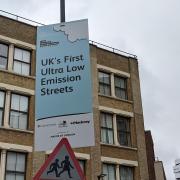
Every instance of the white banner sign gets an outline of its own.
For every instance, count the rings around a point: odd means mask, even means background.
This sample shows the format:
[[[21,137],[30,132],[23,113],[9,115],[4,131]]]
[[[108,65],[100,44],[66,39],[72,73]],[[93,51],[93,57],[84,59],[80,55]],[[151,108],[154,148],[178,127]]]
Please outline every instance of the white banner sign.
[[[60,140],[64,137],[67,137],[72,147],[81,147],[94,146],[94,132],[92,108],[92,93],[91,74],[88,33],[88,20],[79,20],[81,21],[68,22],[66,23],[50,25],[38,27],[37,32],[36,78],[36,98],[35,135],[35,151],[44,151],[53,149]]]
[[[36,130],[35,128],[36,133],[36,137],[37,137],[35,146],[39,151],[43,151],[45,149],[49,150],[56,146],[60,139],[64,138],[62,137],[68,138],[69,141],[72,147],[83,147],[91,145],[89,144],[94,144],[94,129],[90,127],[93,127],[93,123],[92,118],[93,120],[93,116],[92,112],[87,114],[83,114],[67,116],[49,118],[45,119],[42,122],[41,120],[36,122]]]

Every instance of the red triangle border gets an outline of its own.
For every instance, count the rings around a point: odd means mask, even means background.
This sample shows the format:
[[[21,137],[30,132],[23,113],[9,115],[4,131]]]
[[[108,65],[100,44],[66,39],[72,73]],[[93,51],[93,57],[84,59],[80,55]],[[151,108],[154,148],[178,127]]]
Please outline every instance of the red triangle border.
[[[57,145],[53,151],[45,162],[41,167],[34,177],[33,180],[54,180],[52,179],[44,179],[40,178],[40,177],[49,164],[60,150],[61,149],[63,145],[65,145],[68,152],[75,166],[75,168],[77,171],[81,179],[82,180],[86,180],[85,176],[84,176],[81,168],[79,164],[71,147],[67,139],[68,138],[62,138],[62,139]],[[58,179],[53,179],[56,180]]]

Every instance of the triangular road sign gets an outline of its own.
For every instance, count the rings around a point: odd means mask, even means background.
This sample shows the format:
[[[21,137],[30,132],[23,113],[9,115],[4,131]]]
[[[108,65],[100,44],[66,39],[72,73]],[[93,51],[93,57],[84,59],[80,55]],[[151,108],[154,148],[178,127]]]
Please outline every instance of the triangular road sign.
[[[82,170],[78,162],[70,145],[67,139],[65,138],[63,138],[55,148],[48,158],[37,173],[33,179],[34,180],[79,180],[85,180]]]

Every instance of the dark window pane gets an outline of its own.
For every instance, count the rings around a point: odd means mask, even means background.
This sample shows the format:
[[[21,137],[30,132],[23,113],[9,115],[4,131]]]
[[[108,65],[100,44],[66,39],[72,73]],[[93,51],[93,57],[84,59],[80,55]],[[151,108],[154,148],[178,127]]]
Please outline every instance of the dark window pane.
[[[16,174],[16,180],[24,180],[24,175],[20,174]]]
[[[14,72],[21,74],[22,70],[22,65],[21,67],[22,63],[21,62],[15,61],[14,62],[14,67],[13,68]]]
[[[10,116],[10,126],[11,128],[22,129],[27,129],[27,114],[19,112],[13,111],[11,111]]]
[[[113,144],[114,143],[113,130],[113,115],[112,115],[108,113],[102,113],[100,114],[101,128],[101,142],[109,144]]]
[[[121,90],[120,97],[123,99],[127,99],[127,94],[125,90]]]
[[[122,99],[127,99],[127,95],[126,90],[122,89],[120,89],[116,87],[115,89],[115,93],[116,97],[118,97]]]
[[[118,141],[120,145],[127,146],[131,146],[131,139],[130,124],[130,119],[128,118],[123,117],[119,116],[118,115],[116,119],[117,121],[117,131]]]
[[[110,84],[110,74],[101,72],[99,72],[99,82],[101,82],[105,84]]]
[[[121,118],[123,119],[119,118],[118,117],[117,115],[117,122],[118,120],[117,125],[117,129],[120,131],[126,131],[127,130],[127,126],[126,123],[127,125],[126,119]]]
[[[110,84],[110,75],[108,74],[104,74],[104,83],[106,84]]]
[[[15,48],[14,53],[14,59],[21,61],[22,61],[23,57],[23,54],[21,49],[17,48]]]
[[[28,110],[28,97],[22,96],[20,96],[20,109],[18,110],[25,112],[29,111]]]
[[[103,164],[103,174],[106,174],[106,176],[102,179],[107,180],[116,180],[116,172],[115,174],[116,170],[115,165],[109,164]]]
[[[133,180],[134,179],[133,176],[134,178],[133,172],[133,168],[132,167],[124,166],[120,166],[120,180]]]
[[[111,95],[111,85],[110,78],[110,74],[102,72],[99,72],[99,90],[100,94],[107,95]]]
[[[122,88],[126,88],[126,79],[121,77],[116,77],[115,75],[115,86],[118,87]]]
[[[106,85],[104,87],[104,95],[111,95],[111,91],[110,86]]]
[[[3,118],[3,111],[4,110],[0,109],[0,126],[2,126]]]
[[[120,98],[123,99],[127,99],[127,79],[122,77],[115,76],[114,78],[115,88],[115,95]]]
[[[30,64],[28,64],[22,63],[21,65],[22,69],[21,67],[22,71],[21,69],[21,74],[25,75],[29,75],[30,73]]]
[[[3,108],[4,106],[4,99],[5,93],[2,91],[0,91],[0,108]]]
[[[5,93],[2,91],[0,91],[0,126],[2,126],[3,120],[4,104]]]
[[[30,52],[29,51],[25,51],[24,49],[23,54],[23,61],[29,63],[30,63]]]
[[[7,151],[6,167],[6,173],[5,180],[25,180],[25,175],[26,159],[26,155],[24,153],[8,152]]]
[[[30,52],[26,50],[18,48],[15,48],[14,57],[14,64],[13,68],[14,72],[24,75],[29,75],[30,73]]]
[[[7,59],[8,55],[8,46],[4,44],[0,44],[0,69],[6,69],[7,65],[7,63],[8,57]]]
[[[29,75],[30,73],[30,64],[28,64],[17,61],[14,60],[14,69],[13,67],[14,72],[25,75]]]
[[[19,112],[20,108],[20,95],[12,94],[11,103],[11,109],[16,110],[18,110]]]
[[[4,44],[0,44],[0,56],[7,57],[8,55],[8,46]]]
[[[6,170],[13,171],[17,170],[16,169],[16,153],[10,152],[8,152],[7,157],[7,159]]]
[[[27,129],[27,114],[23,113],[20,113],[19,120],[19,127],[17,128],[22,129]]]
[[[106,113],[101,113],[101,126],[104,127],[111,128],[112,130],[113,126],[113,122],[112,124],[113,120],[113,115]]]
[[[118,135],[119,139],[118,139],[120,144],[126,146],[128,146],[128,140],[127,135],[129,134],[123,133],[119,133],[119,137]]]
[[[2,69],[6,69],[7,65],[7,58],[4,57],[0,57],[0,68]]]
[[[109,85],[104,84],[100,83],[99,86],[99,90],[100,94],[107,95],[109,95],[110,97],[111,93],[111,90]]]
[[[15,48],[14,59],[18,60],[23,62],[30,63],[30,52],[29,51],[17,48]]]
[[[25,154],[22,154],[18,153],[17,156],[16,162],[17,160],[16,165],[16,171],[21,172],[25,172]]]
[[[6,175],[6,179],[4,180],[16,180],[16,175],[11,173],[7,173]]]
[[[15,94],[12,94],[11,107],[11,109],[24,112],[28,112],[28,97]]]
[[[81,168],[85,175],[85,165],[86,161],[84,160],[78,160],[79,163]]]

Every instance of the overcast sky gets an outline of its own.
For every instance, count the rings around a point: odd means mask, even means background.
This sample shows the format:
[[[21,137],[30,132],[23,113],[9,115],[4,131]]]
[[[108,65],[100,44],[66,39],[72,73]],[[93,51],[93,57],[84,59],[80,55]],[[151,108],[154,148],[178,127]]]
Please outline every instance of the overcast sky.
[[[66,21],[88,18],[89,22],[90,39],[99,42],[106,44],[110,46],[138,55],[140,72],[142,97],[145,123],[145,128],[151,130],[154,141],[156,156],[164,162],[165,169],[168,180],[174,180],[173,167],[175,158],[180,158],[180,117],[180,70],[180,0],[121,0],[66,0]],[[47,24],[59,23],[59,0],[0,0],[0,9]]]

